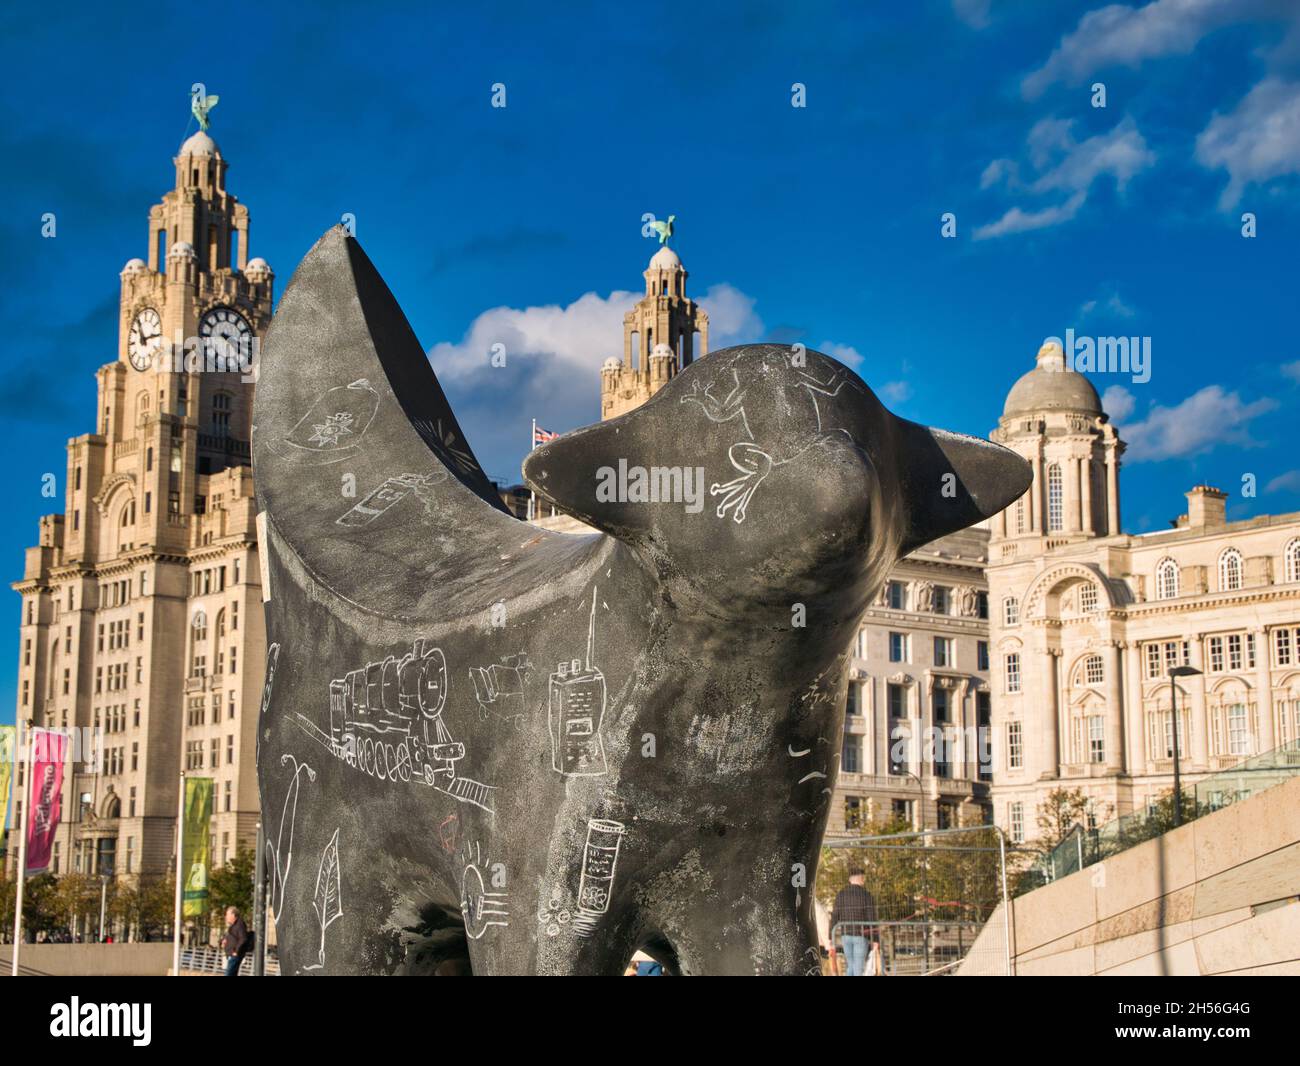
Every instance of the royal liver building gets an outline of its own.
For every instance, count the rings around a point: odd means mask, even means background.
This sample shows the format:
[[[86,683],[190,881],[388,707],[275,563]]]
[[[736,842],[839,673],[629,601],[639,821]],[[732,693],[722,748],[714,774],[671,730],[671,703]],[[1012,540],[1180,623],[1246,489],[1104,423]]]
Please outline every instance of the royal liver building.
[[[98,370],[98,401],[93,430],[68,441],[64,509],[40,519],[39,545],[28,549],[23,578],[13,586],[22,595],[18,718],[34,724],[99,732],[103,759],[69,764],[52,872],[112,873],[120,877],[163,875],[171,865],[180,771],[214,778],[213,863],[220,864],[254,839],[258,805],[254,754],[256,719],[265,650],[249,446],[253,388],[250,364],[272,311],[273,273],[263,259],[248,257],[249,213],[226,189],[227,163],[209,134],[199,131],[181,145],[175,162],[175,186],[149,211],[147,257],[130,259],[122,270],[117,356]]]

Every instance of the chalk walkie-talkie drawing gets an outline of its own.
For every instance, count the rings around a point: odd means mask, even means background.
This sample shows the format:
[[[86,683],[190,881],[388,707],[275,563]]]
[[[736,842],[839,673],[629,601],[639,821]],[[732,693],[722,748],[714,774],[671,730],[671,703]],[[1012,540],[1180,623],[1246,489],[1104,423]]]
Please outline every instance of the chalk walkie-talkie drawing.
[[[257,734],[263,810],[284,812],[271,859],[276,930],[283,973],[620,974],[638,949],[680,974],[805,974],[816,969],[812,895],[789,876],[796,863],[814,884],[842,736],[849,645],[890,568],[909,550],[1002,511],[1028,488],[1029,466],[1006,449],[897,418],[852,371],[823,354],[765,343],[715,351],[688,364],[636,410],[540,444],[524,460],[523,479],[541,502],[596,529],[582,536],[541,529],[510,514],[476,459],[419,342],[377,270],[344,228],[331,229],[306,256],[284,294],[262,347],[252,438],[268,645],[278,648]],[[694,510],[598,496],[599,470],[627,467],[705,470],[716,506]],[[299,873],[289,850],[328,857],[318,870]],[[801,604],[806,625],[791,627],[792,604]],[[339,494],[346,474],[358,498]]]

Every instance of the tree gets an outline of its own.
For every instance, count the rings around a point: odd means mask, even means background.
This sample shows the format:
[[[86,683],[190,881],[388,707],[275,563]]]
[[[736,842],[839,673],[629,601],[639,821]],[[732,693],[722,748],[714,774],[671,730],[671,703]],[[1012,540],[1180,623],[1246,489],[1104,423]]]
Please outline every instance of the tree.
[[[245,919],[251,919],[254,901],[255,854],[251,849],[240,849],[230,861],[213,871],[209,884],[209,897],[210,913],[219,930],[223,927],[222,917],[227,907],[234,906]]]
[[[65,925],[75,934],[81,919],[93,914],[97,918],[100,900],[101,887],[99,879],[77,872],[64,875],[56,880],[51,899],[52,905],[60,920],[58,924]]]
[[[1041,841],[1049,848],[1053,847],[1066,837],[1076,824],[1099,826],[1109,820],[1113,809],[1107,804],[1101,804],[1078,788],[1071,789],[1059,787],[1049,791],[1037,808],[1036,820]]]
[[[24,937],[29,938],[40,932],[48,933],[66,923],[66,916],[58,913],[55,895],[55,878],[47,873],[27,877],[24,889],[23,920]],[[17,885],[16,879],[0,879],[0,922],[8,935],[12,933]]]

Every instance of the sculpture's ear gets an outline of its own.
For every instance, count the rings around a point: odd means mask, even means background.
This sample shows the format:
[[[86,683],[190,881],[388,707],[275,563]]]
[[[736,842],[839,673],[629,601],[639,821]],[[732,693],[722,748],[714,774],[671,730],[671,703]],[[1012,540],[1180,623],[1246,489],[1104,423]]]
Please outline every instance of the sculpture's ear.
[[[967,527],[999,513],[1027,491],[1033,478],[1031,466],[1014,452],[984,439],[948,432],[898,418],[901,498],[904,507],[905,531],[901,551],[905,554],[942,536]]]

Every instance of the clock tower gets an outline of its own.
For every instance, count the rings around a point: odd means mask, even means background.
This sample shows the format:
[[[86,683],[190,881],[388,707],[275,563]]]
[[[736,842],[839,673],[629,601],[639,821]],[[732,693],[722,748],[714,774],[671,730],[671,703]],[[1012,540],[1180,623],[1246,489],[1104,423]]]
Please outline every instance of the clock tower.
[[[174,159],[175,184],[149,212],[147,255],[129,260],[122,271],[116,359],[99,368],[95,431],[69,439],[64,512],[40,519],[40,544],[28,550],[24,578],[13,586],[23,595],[18,720],[98,738],[103,759],[74,761],[65,773],[64,814],[51,864],[53,873],[111,874],[132,880],[165,876],[172,860],[180,772],[214,779],[211,863],[218,866],[252,843],[259,811],[254,753],[256,718],[265,654],[249,440],[257,349],[271,318],[274,274],[263,258],[249,258],[249,211],[226,189],[227,162],[210,134],[201,130],[184,141]]]

